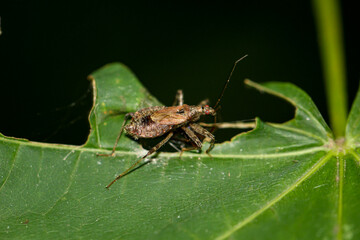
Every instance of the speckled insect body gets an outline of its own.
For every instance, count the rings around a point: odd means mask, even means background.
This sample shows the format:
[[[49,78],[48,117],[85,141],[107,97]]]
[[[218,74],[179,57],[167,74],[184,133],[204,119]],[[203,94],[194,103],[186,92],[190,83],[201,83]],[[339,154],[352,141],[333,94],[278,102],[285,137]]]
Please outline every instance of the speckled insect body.
[[[131,117],[131,122],[124,127],[125,132],[129,135],[135,139],[142,138],[153,138],[161,136],[170,131],[174,129],[179,128],[189,123],[198,121],[201,115],[215,115],[215,111],[210,107],[206,105],[204,106],[190,106],[186,104],[182,104],[184,105],[170,107],[158,106],[145,108],[138,111],[134,113],[128,113],[126,117]],[[177,92],[182,94],[181,89]]]
[[[181,152],[192,149],[201,149],[202,143],[198,136],[199,134],[209,141],[210,141],[210,145],[206,152],[207,153],[213,148],[215,141],[214,135],[210,132],[196,123],[202,115],[209,115],[216,116],[216,110],[227,86],[237,63],[247,56],[246,54],[245,56],[236,61],[228,79],[214,107],[209,107],[206,103],[208,101],[203,101],[198,105],[188,105],[183,103],[183,94],[182,90],[178,90],[173,106],[169,107],[163,106],[156,106],[144,108],[132,113],[127,113],[126,115],[119,134],[114,145],[112,152],[109,154],[97,154],[100,156],[115,156],[116,146],[123,132],[124,131],[134,139],[145,138],[154,138],[166,135],[160,142],[149,150],[146,155],[141,158],[130,167],[114,179],[111,183],[106,186],[107,189],[115,182],[135,168],[141,161],[159,149],[173,137],[175,130],[181,130],[189,138],[190,142],[193,146],[192,148],[181,149]],[[126,124],[130,120],[130,123]]]

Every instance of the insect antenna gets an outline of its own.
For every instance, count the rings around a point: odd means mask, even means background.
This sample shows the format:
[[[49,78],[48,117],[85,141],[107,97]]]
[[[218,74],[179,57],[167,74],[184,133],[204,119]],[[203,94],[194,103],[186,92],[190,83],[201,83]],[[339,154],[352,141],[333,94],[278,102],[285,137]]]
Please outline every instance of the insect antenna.
[[[213,108],[215,111],[216,112],[218,111],[220,107],[219,104],[229,83],[233,73],[235,69],[238,62],[239,62],[248,56],[247,54],[240,58],[241,59],[236,60],[230,73],[228,78],[218,99],[216,103]],[[217,122],[217,115],[215,115],[214,118],[214,124],[218,123]],[[211,132],[215,131],[216,128],[214,126],[211,130]]]
[[[248,56],[249,55],[245,55],[239,59],[235,61],[234,65],[225,84],[221,93],[216,103],[213,108],[216,112],[218,110],[218,106],[222,98],[227,87],[229,83],[233,73],[235,69],[238,62],[239,62]]]

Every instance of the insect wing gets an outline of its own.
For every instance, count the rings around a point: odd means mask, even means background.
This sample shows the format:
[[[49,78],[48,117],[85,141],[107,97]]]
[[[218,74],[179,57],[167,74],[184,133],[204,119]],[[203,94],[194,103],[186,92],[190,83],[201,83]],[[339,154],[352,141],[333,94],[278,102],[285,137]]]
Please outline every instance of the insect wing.
[[[177,112],[178,110],[177,108],[169,107],[158,111],[154,113],[150,116],[152,120],[153,121],[159,124],[166,125],[176,125],[181,124],[187,121],[187,117],[184,115],[180,114]]]

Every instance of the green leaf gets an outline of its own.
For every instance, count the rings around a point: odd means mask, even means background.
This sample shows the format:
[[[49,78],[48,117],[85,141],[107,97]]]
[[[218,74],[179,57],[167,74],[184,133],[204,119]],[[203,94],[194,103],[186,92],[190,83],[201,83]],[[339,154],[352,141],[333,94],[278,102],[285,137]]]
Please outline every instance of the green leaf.
[[[350,113],[349,116],[346,129],[346,139],[348,147],[352,148],[356,148],[360,147],[360,89],[359,87],[358,93],[355,100]]]
[[[266,123],[258,119],[255,130],[235,136],[231,141],[215,145],[210,157],[204,153],[185,152],[180,160],[179,153],[162,152],[153,156],[152,160],[115,183],[108,191],[104,188],[115,176],[129,167],[146,152],[138,143],[125,136],[121,137],[115,157],[97,157],[97,153],[110,152],[121,126],[125,114],[147,106],[160,105],[156,99],[149,94],[126,67],[120,64],[110,64],[92,74],[95,101],[90,116],[91,131],[87,143],[82,146],[75,146],[40,143],[0,136],[0,239],[76,239],[80,238],[103,239],[315,239],[359,239],[360,232],[357,227],[360,223],[360,216],[356,210],[360,208],[359,164],[360,160],[358,147],[359,139],[359,93],[348,122],[347,137],[351,140],[343,147],[340,141],[335,141],[330,130],[308,95],[294,85],[286,83],[269,83],[260,85],[247,80],[248,84],[262,91],[278,96],[293,104],[296,109],[295,119],[283,124]]]
[[[153,97],[146,90],[127,67],[121,64],[116,63],[107,65],[90,75],[88,79],[92,80],[94,92],[94,104],[90,116],[90,120],[91,132],[85,147],[92,148],[112,148],[115,140],[122,125],[118,123],[123,121],[124,113],[137,111],[137,110],[145,107],[163,105]],[[139,150],[140,146],[129,139],[125,138],[122,138],[119,147],[128,150]]]

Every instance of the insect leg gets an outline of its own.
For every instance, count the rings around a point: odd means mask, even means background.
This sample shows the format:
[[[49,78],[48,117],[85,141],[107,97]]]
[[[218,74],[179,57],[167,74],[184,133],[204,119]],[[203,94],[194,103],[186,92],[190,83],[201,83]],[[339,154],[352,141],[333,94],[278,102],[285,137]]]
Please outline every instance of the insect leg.
[[[124,129],[126,123],[129,118],[133,116],[133,113],[127,113],[124,118],[124,120],[120,131],[117,137],[116,141],[114,145],[111,153],[109,154],[97,154],[97,156],[115,156],[115,151],[119,140],[121,136]]]
[[[181,128],[187,135],[190,138],[191,142],[195,144],[195,146],[186,148],[181,148],[180,159],[183,153],[183,152],[197,149],[201,149],[202,145],[202,143],[193,131],[189,128],[185,126],[181,127]]]
[[[170,140],[168,144],[177,151],[180,152],[182,151],[174,144],[173,144]]]
[[[174,134],[172,138],[168,143],[171,147],[173,147],[176,151],[180,153],[180,157],[182,154],[184,148],[185,150],[185,144],[189,143],[194,144],[192,140],[190,138],[186,138],[183,136],[179,136],[181,135],[176,133],[178,132],[174,132]]]
[[[184,131],[195,144],[197,148],[201,148],[202,147],[202,143],[196,135],[192,130],[185,126],[184,126],[182,127],[181,127]]]
[[[199,125],[195,123],[189,123],[190,126],[195,132],[204,136],[211,139],[210,143],[210,147],[206,150],[206,153],[209,153],[214,146],[215,142],[215,138],[213,134],[210,133],[210,132]]]
[[[182,148],[180,154],[179,158],[181,159],[182,158],[182,154],[186,151],[196,150],[200,148],[193,146],[192,147]]]
[[[115,178],[111,183],[106,186],[106,188],[108,188],[119,179],[121,178],[132,170],[144,159],[150,155],[155,152],[160,148],[167,142],[168,142],[173,135],[175,133],[171,132],[164,138],[164,139],[148,151],[146,155],[141,158],[130,167],[122,173]]]
[[[209,99],[205,99],[201,101],[198,105],[201,106],[209,105]]]
[[[173,106],[180,105],[178,106],[183,105],[183,92],[180,88],[177,92],[175,99],[173,103]]]

